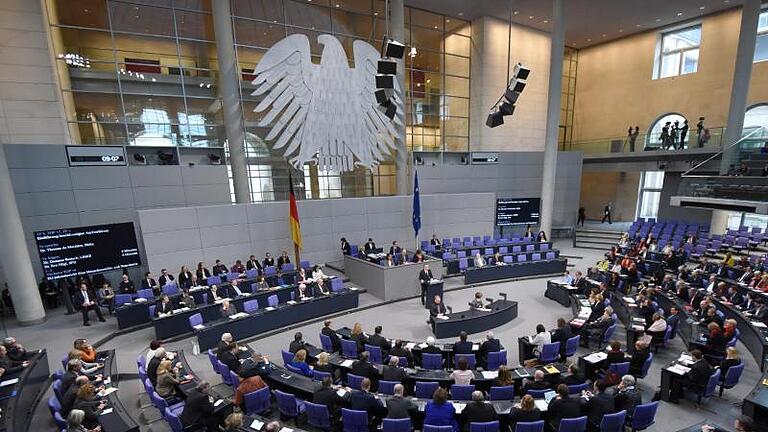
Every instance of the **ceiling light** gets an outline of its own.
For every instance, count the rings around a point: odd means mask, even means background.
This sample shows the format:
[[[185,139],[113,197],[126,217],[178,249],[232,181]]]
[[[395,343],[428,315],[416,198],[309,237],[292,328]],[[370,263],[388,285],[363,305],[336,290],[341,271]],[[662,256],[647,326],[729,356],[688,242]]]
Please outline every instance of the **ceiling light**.
[[[704,10],[705,9],[705,5],[704,7],[703,5],[699,7],[699,10]]]
[[[657,22],[660,22],[661,20],[662,19],[658,18],[654,20]]]
[[[379,13],[378,12],[374,12],[374,16],[378,16]]]
[[[463,16],[465,14],[463,12],[459,12],[458,14],[459,16]]]
[[[438,29],[438,26],[436,25],[435,24],[434,29]]]
[[[681,12],[679,12],[676,14],[678,17],[683,15],[683,13]]]
[[[156,78],[152,77],[154,78],[151,78],[152,83],[153,82],[156,82]]]
[[[87,9],[84,9],[85,14],[86,13],[89,13],[90,12],[89,9],[85,8]]]
[[[619,33],[623,33],[625,31],[623,29],[619,29],[618,31]]]
[[[591,42],[593,40],[591,38],[587,38],[586,40],[587,42]]]
[[[446,19],[446,23],[450,23],[450,19]]]
[[[635,27],[639,28],[643,26],[641,24],[637,24],[636,23]]]
[[[729,2],[730,4],[730,0],[724,0],[724,3],[728,4]]]
[[[514,13],[514,15],[518,15],[519,13],[520,12],[516,10],[512,13]]]
[[[431,83],[431,79],[427,79],[426,82],[427,83]]]
[[[603,38],[607,37],[607,33],[606,35],[605,33],[601,35]]]
[[[335,7],[338,8],[340,7],[340,4],[336,4]]]
[[[527,18],[532,19],[534,19],[534,17],[535,16],[531,15]]]
[[[548,20],[543,20],[543,24],[544,22],[545,24],[549,22]]]

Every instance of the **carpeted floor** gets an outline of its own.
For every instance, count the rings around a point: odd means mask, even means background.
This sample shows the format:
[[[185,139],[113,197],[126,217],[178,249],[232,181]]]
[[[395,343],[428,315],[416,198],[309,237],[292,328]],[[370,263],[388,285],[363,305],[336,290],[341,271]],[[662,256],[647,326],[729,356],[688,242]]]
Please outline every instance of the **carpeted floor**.
[[[476,289],[497,298],[499,292],[507,293],[509,299],[519,302],[519,317],[494,331],[509,352],[510,365],[517,362],[517,337],[530,334],[539,322],[552,329],[558,317],[570,317],[570,309],[544,297],[546,278],[541,278],[458,289],[461,283],[460,277],[446,280],[446,303],[462,309]],[[739,385],[727,391],[723,398],[712,398],[700,410],[692,401],[683,401],[679,406],[661,402],[655,425],[647,430],[663,432],[674,431],[706,419],[729,426],[740,413],[740,407],[736,406],[752,389],[762,375],[751,356],[742,345],[738,345],[747,365]],[[80,315],[67,316],[60,312],[53,311],[44,325],[27,328],[8,323],[8,332],[14,335],[31,348],[44,347],[48,348],[52,371],[60,366],[59,358],[70,349],[73,338],[83,336],[96,340],[117,328],[113,317],[105,323],[95,323],[90,327],[80,327]],[[432,333],[425,321],[427,314],[417,298],[347,313],[334,319],[334,327],[351,326],[357,322],[362,323],[366,331],[372,332],[374,325],[383,325],[385,336],[417,340],[424,339]],[[144,391],[135,377],[135,357],[144,350],[155,332],[150,328],[115,337],[101,347],[117,350],[119,371],[124,375],[120,387],[120,399],[141,425],[141,431],[169,431],[164,421],[147,422],[157,418],[154,408],[142,410],[139,405],[147,399],[139,395]],[[280,361],[280,350],[287,347],[295,331],[302,331],[307,341],[319,345],[318,333],[323,323],[319,320],[270,336],[248,342],[251,347],[268,355],[275,361]],[[656,356],[648,377],[639,384],[646,402],[651,399],[660,382],[660,370],[667,363],[678,356],[684,348],[680,340],[676,339],[668,350]],[[204,355],[192,356],[192,339],[168,344],[169,349],[184,349],[195,373],[215,384],[220,382]],[[595,263],[602,251],[572,248],[570,240],[555,242],[562,254],[569,256],[569,263],[574,265],[570,270],[583,269]],[[31,420],[32,430],[53,430],[53,423],[44,401],[52,394],[50,388]],[[361,296],[361,307],[378,304],[378,300],[367,294]],[[627,340],[620,325],[616,335],[617,340]],[[475,340],[483,335],[470,335]]]

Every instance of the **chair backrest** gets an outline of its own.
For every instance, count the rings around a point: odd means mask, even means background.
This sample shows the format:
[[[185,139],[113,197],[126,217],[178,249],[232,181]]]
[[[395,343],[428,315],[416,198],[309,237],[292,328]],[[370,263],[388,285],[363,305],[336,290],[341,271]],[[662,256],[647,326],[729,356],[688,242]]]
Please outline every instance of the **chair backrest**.
[[[215,354],[214,354],[212,349],[208,349],[207,352],[208,357],[214,371],[218,374],[220,373],[218,366],[218,361]]]
[[[173,432],[184,432],[184,426],[181,421],[177,414],[174,413],[170,408],[171,407],[166,407],[163,412],[164,412],[164,417],[166,421],[167,421]]]
[[[624,432],[624,425],[626,417],[626,410],[623,410],[613,414],[608,414],[604,415],[600,424],[600,432]]]
[[[415,396],[421,398],[432,398],[434,393],[439,387],[439,383],[435,382],[427,382],[417,381],[415,385]]]
[[[649,353],[648,357],[642,366],[640,376],[636,377],[639,378],[645,378],[647,375],[651,365],[654,357],[653,353]]]
[[[322,381],[323,379],[327,377],[332,378],[332,373],[330,372],[326,372],[315,370],[313,370],[313,374],[312,379],[316,381]]]
[[[231,371],[230,372],[230,384],[234,391],[235,390],[236,390],[240,383],[240,378],[235,372]]]
[[[342,291],[344,287],[342,278],[333,278],[331,281],[331,290],[334,292],[338,292]]]
[[[369,360],[373,363],[378,364],[382,364],[382,352],[380,347],[368,344],[364,344],[364,349],[369,352]]]
[[[470,432],[499,432],[499,421],[492,421],[490,422],[470,422]]]
[[[514,256],[512,255],[507,255],[503,257],[504,264],[505,263],[513,263],[514,261]]]
[[[614,363],[610,364],[608,370],[609,372],[613,372],[620,377],[625,375],[628,374],[629,370],[630,364],[629,362],[623,362],[619,363]]]
[[[269,386],[266,386],[262,388],[244,395],[245,412],[249,415],[262,413],[271,410],[271,394]]]
[[[520,254],[518,255],[517,256],[517,262],[526,262],[527,260],[527,256],[524,254]]]
[[[279,410],[282,415],[290,418],[293,417],[297,417],[299,414],[299,410],[297,402],[295,396],[292,394],[286,393],[279,390],[275,390],[274,394],[278,403]]]
[[[329,353],[334,351],[331,338],[321,333],[319,336],[321,344],[323,351],[329,352]]]
[[[272,294],[274,295],[270,295],[267,299],[269,308],[270,307],[276,308],[277,307],[279,303],[279,299],[277,295],[276,294]]]
[[[517,422],[514,432],[543,432],[545,424],[544,420],[533,422]]]
[[[584,390],[589,390],[589,383],[585,382],[581,384],[568,385],[568,390],[571,395],[575,394],[579,394]]]
[[[208,286],[215,285],[219,285],[223,282],[222,281],[221,277],[217,276],[209,276],[206,281]]]
[[[606,343],[609,341],[613,334],[618,324],[614,323],[613,325],[609,326],[606,330],[603,335],[602,342]]]
[[[539,358],[543,363],[552,362],[558,359],[560,354],[560,342],[556,342],[552,343],[543,345]]]
[[[344,432],[368,432],[368,416],[366,411],[353,410],[345,408],[342,408],[342,420]]]
[[[194,331],[194,327],[203,324],[203,318],[201,313],[196,313],[194,314],[193,314],[188,317],[188,321],[190,325],[190,326]]]
[[[284,272],[295,271],[295,265],[292,263],[287,263],[282,266],[282,271]]]
[[[527,388],[526,393],[531,395],[534,399],[540,399],[544,398],[545,393],[553,390],[551,389],[543,389],[539,390],[535,389],[528,389]]]
[[[163,286],[162,290],[163,294],[171,296],[179,293],[179,286],[174,283],[167,283],[167,284]]]
[[[730,388],[734,386],[738,383],[741,376],[744,370],[745,364],[742,362],[740,365],[734,366],[729,367],[725,375],[724,380],[722,386],[725,388]]]
[[[467,360],[469,370],[470,369],[475,369],[476,365],[476,359],[475,354],[456,354],[454,357],[454,365],[458,365],[459,360],[463,358]]]
[[[442,360],[442,354],[438,354],[422,353],[422,365],[425,369],[438,370],[443,369]]]
[[[493,386],[490,388],[489,399],[492,400],[510,400],[514,399],[514,393],[515,389],[513,385],[506,386]]]
[[[450,426],[440,426],[424,424],[423,427],[422,432],[452,432],[454,427]]]
[[[580,335],[576,335],[576,336],[569,338],[566,343],[564,354],[567,358],[573,355],[577,352],[579,346],[580,340]]]
[[[721,373],[721,369],[716,369],[709,379],[704,393],[704,397],[708,397],[714,394],[716,389],[717,384],[720,382]]]
[[[277,270],[276,266],[268,266],[264,268],[264,272],[265,276],[271,276],[276,275],[277,271]]]
[[[331,424],[330,420],[330,416],[327,405],[316,404],[306,401],[304,403],[306,408],[307,418],[307,422],[311,425],[320,428],[330,428]]]
[[[382,422],[382,432],[411,432],[412,429],[411,424],[411,420],[408,416],[408,418],[396,419],[391,419],[385,418]]]
[[[537,261],[541,260],[541,254],[539,253],[533,253],[532,256],[531,260],[533,261]]]
[[[148,308],[148,314],[150,318],[150,320],[153,318],[156,310],[156,305],[150,305]]]
[[[378,390],[381,393],[385,394],[390,395],[394,394],[394,389],[395,385],[400,384],[400,382],[394,381],[385,381],[381,380],[383,381],[379,381]]]
[[[639,429],[644,429],[653,424],[658,406],[658,400],[650,403],[642,405],[637,405],[631,418],[631,427],[636,430]]]
[[[349,373],[347,375],[347,382],[348,386],[352,388],[357,390],[361,390],[361,388],[362,382],[365,377]]]
[[[475,385],[462,385],[452,384],[450,390],[451,398],[454,400],[472,400],[472,394],[475,390]]]
[[[493,371],[498,370],[500,365],[507,365],[507,350],[502,350],[497,352],[488,352],[487,357],[487,362],[488,370]]]
[[[60,403],[56,396],[50,396],[48,400],[48,406],[52,416],[54,416],[55,412],[60,412],[62,408]]]
[[[155,297],[152,289],[143,289],[137,291],[137,296],[140,298],[150,299],[154,299]]]
[[[291,364],[287,363],[288,364],[285,364],[286,369],[295,374],[302,375],[303,375],[303,373],[300,369],[296,367]]]
[[[252,268],[254,269],[246,270],[246,278],[249,279],[256,279],[258,275],[258,269],[256,268]]]
[[[281,357],[283,361],[284,365],[288,365],[289,363],[293,361],[294,355],[294,354],[290,352],[285,350],[281,350]]]
[[[222,381],[226,384],[231,386],[231,371],[228,366],[223,363],[219,361],[218,364],[219,369],[221,373]]]
[[[356,358],[358,357],[357,343],[354,340],[342,339],[341,342],[342,352],[343,357]]]
[[[402,367],[408,367],[410,366],[407,357],[402,357],[400,356],[398,357],[399,361],[398,365]],[[391,356],[389,356],[387,360],[388,361]]]
[[[131,294],[116,294],[114,300],[115,298],[115,306],[119,306],[126,303],[130,303],[133,301],[132,296]]]
[[[499,248],[499,253],[503,255],[508,253],[508,247],[506,246],[502,246],[500,247]]]
[[[259,307],[258,300],[256,299],[252,299],[254,300],[249,300],[244,302],[243,304],[243,308],[244,312],[249,313],[251,313],[257,311]]]
[[[558,432],[586,432],[587,419],[586,415],[581,417],[565,419],[561,420]]]

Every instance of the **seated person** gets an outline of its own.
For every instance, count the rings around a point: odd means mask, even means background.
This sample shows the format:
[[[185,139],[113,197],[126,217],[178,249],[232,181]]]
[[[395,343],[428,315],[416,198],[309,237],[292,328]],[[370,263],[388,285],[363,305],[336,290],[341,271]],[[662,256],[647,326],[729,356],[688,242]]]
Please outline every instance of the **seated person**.
[[[456,369],[451,373],[449,377],[454,380],[456,385],[469,385],[474,377],[474,372],[468,369],[468,360],[464,357],[462,357],[458,360]]]
[[[713,371],[712,367],[703,357],[703,353],[699,350],[692,350],[691,355],[694,363],[688,367],[691,369],[681,378],[672,380],[670,396],[670,402],[674,403],[678,403],[683,394],[683,390],[688,389],[692,391],[699,392],[705,388]]]
[[[704,351],[708,358],[715,357],[717,358],[715,364],[719,364],[719,359],[725,356],[725,350],[728,342],[723,334],[721,327],[716,322],[710,322],[707,327],[709,332],[707,338],[707,342],[704,348]]]
[[[99,428],[99,417],[106,405],[104,401],[99,401],[96,393],[96,389],[93,384],[87,383],[79,387],[70,415],[76,411],[80,411],[84,413],[84,418],[82,424],[85,428],[90,429]]]
[[[239,373],[241,367],[241,363],[239,362],[238,355],[240,351],[237,343],[233,342],[227,346],[227,350],[219,355],[219,361],[228,367],[230,371],[235,373]]]
[[[442,244],[441,242],[436,235],[437,234],[433,234],[431,239],[430,242],[431,245],[436,247],[437,248],[441,248]]]
[[[306,361],[307,351],[303,349],[299,349],[294,355],[294,358],[289,364],[293,367],[301,371],[304,376],[311,377],[314,375],[314,371],[310,368]]]
[[[432,303],[430,306],[430,320],[428,321],[430,324],[434,324],[434,321],[438,315],[445,315],[447,310],[445,305],[443,304],[440,295],[435,295]]]
[[[332,420],[338,420],[340,413],[340,409],[345,405],[345,401],[342,397],[338,395],[337,391],[332,387],[333,381],[331,377],[325,377],[321,382],[321,387],[313,394],[312,403],[320,405],[325,405]]]
[[[332,352],[339,352],[341,348],[341,339],[335,331],[331,327],[332,321],[329,319],[324,322],[324,326],[321,331],[321,334],[327,336],[331,341],[332,348]]]
[[[534,373],[534,380],[527,379],[523,386],[523,393],[526,393],[530,390],[549,390],[551,387],[550,383],[544,381],[545,373],[541,370],[536,370]]]
[[[434,392],[432,400],[427,403],[424,409],[424,424],[427,424],[437,426],[450,426],[453,428],[453,432],[458,432],[458,424],[455,418],[455,408],[452,403],[448,400],[448,393],[444,388],[440,387]]]
[[[404,369],[399,366],[399,358],[394,356],[390,356],[388,364],[383,367],[381,379],[383,381],[405,382],[404,381],[406,377],[406,373]]]
[[[254,289],[258,291],[263,291],[268,290],[271,288],[270,287],[266,281],[265,277],[263,275],[259,275],[253,285],[254,285],[252,289]],[[304,273],[304,269],[300,269],[299,273],[298,273],[300,277],[303,277]],[[297,284],[301,282],[301,280],[297,280]]]
[[[184,288],[181,292],[179,299],[180,306],[184,307],[193,308],[197,305],[194,298],[190,293],[188,288]]]
[[[581,415],[581,406],[578,399],[570,397],[567,386],[560,384],[556,390],[556,397],[549,403],[547,413],[549,420],[550,427],[557,432],[559,428],[561,420],[566,419],[580,417]]]
[[[522,397],[519,408],[515,407],[511,407],[509,414],[509,426],[510,430],[514,431],[518,422],[534,422],[542,420],[542,412],[536,407],[534,399],[531,395],[527,394]]]
[[[238,374],[243,379],[258,375],[259,376],[265,377],[270,374],[269,362],[269,358],[258,352],[254,351],[251,356],[243,361]]]
[[[606,364],[608,365],[616,363],[621,363],[626,362],[626,354],[621,348],[621,343],[617,340],[612,340],[609,344],[610,349],[607,352]]]
[[[391,254],[387,254],[384,261],[381,264],[382,266],[387,267],[393,267],[397,264],[394,261],[393,257]]]
[[[483,268],[486,264],[486,262],[482,255],[479,252],[475,255],[474,260],[474,267],[479,268]]]
[[[602,314],[595,322],[587,323],[581,328],[585,333],[585,342],[588,343],[587,339],[597,339],[601,338],[607,329],[615,323],[611,315],[613,312],[613,308],[607,307]]]
[[[221,335],[220,340],[217,345],[217,356],[227,351],[230,343],[234,342],[234,339],[231,333],[226,332]]]
[[[442,354],[442,350],[439,347],[435,346],[435,338],[431,336],[429,336],[425,341],[425,342],[427,346],[422,348],[421,351],[422,357],[423,355],[424,354]],[[422,363],[423,365],[423,360]]]
[[[22,370],[29,365],[29,361],[22,361],[12,360],[7,354],[7,349],[4,345],[0,345],[0,377],[10,374],[18,372]],[[77,360],[82,368],[82,363],[78,358]]]
[[[634,376],[638,376],[642,374],[642,369],[646,361],[650,355],[650,350],[648,344],[639,340],[635,342],[635,349],[629,361],[630,365],[629,373]]]
[[[179,368],[173,366],[171,360],[165,359],[160,362],[157,371],[157,385],[155,386],[155,390],[159,396],[165,399],[173,399],[179,395],[179,391],[178,386],[181,382],[178,378],[179,372]]]
[[[170,300],[169,296],[166,295],[162,295],[160,301],[156,304],[154,316],[158,317],[161,315],[165,315],[169,314],[173,311],[174,307]]]
[[[552,343],[551,339],[551,335],[546,329],[543,324],[538,324],[536,328],[536,334],[528,337],[530,344],[534,345],[533,352],[534,356],[538,357],[541,353],[543,349],[543,346]]]
[[[190,427],[190,430],[194,428],[201,428],[208,432],[218,432],[219,420],[215,412],[214,403],[209,399],[210,385],[207,381],[200,381],[194,389],[190,390],[185,401],[183,410],[179,418],[182,424],[186,427]]]
[[[242,274],[246,272],[246,269],[241,260],[238,259],[233,265],[230,269],[230,272],[233,273]]]
[[[608,385],[605,381],[600,379],[594,382],[592,392],[586,394],[587,398],[582,400],[582,411],[587,415],[589,425],[588,429],[591,431],[600,431],[600,423],[605,415],[614,413],[615,409],[615,402],[613,394],[606,392]]]
[[[486,339],[480,346],[478,353],[478,361],[483,368],[487,366],[488,353],[493,352],[498,352],[504,349],[499,340],[494,337],[494,333],[491,331],[486,332]]]
[[[234,304],[231,304],[229,299],[224,299],[226,300],[223,300],[219,309],[220,313],[222,317],[228,317],[234,315],[238,313]]]
[[[627,418],[631,418],[635,410],[635,407],[642,404],[642,393],[635,388],[636,379],[631,373],[623,376],[615,391],[614,402],[616,411],[626,410],[627,414]]]
[[[417,250],[412,259],[412,262],[415,263],[420,263],[424,261],[425,259],[425,257],[421,249],[417,249]]]
[[[374,386],[378,381],[379,374],[378,370],[369,360],[369,351],[364,351],[359,354],[359,359],[353,363],[350,372],[355,375],[370,379]]]
[[[325,279],[321,278],[315,281],[314,294],[315,295],[330,295],[330,292],[328,284],[326,284]]]
[[[464,420],[464,431],[470,431],[470,423],[482,423],[496,421],[498,420],[498,416],[493,405],[485,402],[484,396],[481,391],[473,391],[471,395],[472,401],[466,404],[461,414]]]
[[[460,340],[453,344],[453,354],[473,354],[473,343],[467,340],[468,336],[465,331],[461,331],[459,337]]]
[[[295,354],[298,350],[302,349],[306,350],[306,344],[303,340],[303,334],[300,332],[296,332],[294,335],[294,339],[289,345],[289,352]]]
[[[734,432],[751,432],[755,431],[753,419],[748,416],[742,415],[734,421]],[[708,425],[704,425],[700,428],[702,432],[727,432],[727,430],[716,427]],[[766,166],[763,170],[763,176],[768,176],[768,163],[766,163]]]
[[[387,414],[386,418],[391,419],[413,418],[418,412],[418,406],[409,398],[404,397],[404,386],[401,384],[395,384],[393,392],[393,396],[387,400]]]
[[[360,391],[353,391],[350,395],[349,404],[349,408],[355,410],[364,411],[368,413],[369,426],[374,427],[379,423],[380,419],[384,417],[386,413],[386,409],[381,400],[377,399],[371,392],[371,380],[367,378],[362,380]]]
[[[469,303],[470,308],[481,309],[484,307],[483,300],[483,296],[482,292],[477,291],[474,295],[474,299]]]
[[[376,249],[376,245],[372,238],[369,238],[367,242],[365,243],[364,248],[364,253],[367,255],[373,253],[375,253]]]
[[[287,251],[283,250],[277,261],[277,267],[282,270],[284,265],[287,264],[291,263],[291,261]]]
[[[358,321],[353,326],[350,335],[350,340],[356,342],[357,347],[357,351],[360,352],[364,351],[364,345],[368,343],[368,339],[363,331],[362,326]]]
[[[403,340],[396,340],[394,347],[390,350],[389,355],[395,357],[406,357],[409,366],[414,366],[414,359],[413,355],[410,350],[405,349],[403,346]]]
[[[266,384],[260,375],[255,374],[241,380],[235,392],[233,403],[238,407],[245,410],[245,403],[244,399],[245,395],[266,387]]]
[[[489,264],[492,265],[505,265],[505,263],[503,259],[503,256],[498,252],[496,252],[489,260]]]
[[[742,361],[736,348],[734,347],[728,347],[726,350],[726,354],[725,358],[721,361],[719,365],[721,373],[721,381],[724,381],[727,373],[731,366],[737,366],[742,363]]]
[[[135,286],[132,281],[130,281],[128,274],[123,274],[121,280],[119,284],[119,289],[121,293],[128,294],[135,294],[136,290]]]
[[[389,254],[392,255],[402,253],[402,249],[399,245],[397,241],[393,241],[392,244],[392,245],[389,250]]]
[[[368,338],[368,344],[370,345],[379,347],[381,350],[382,358],[386,356],[391,344],[388,340],[381,335],[383,330],[381,325],[374,327],[374,334]]]
[[[569,374],[565,377],[561,377],[561,383],[568,386],[579,385],[585,383],[586,379],[579,369],[576,363],[568,365],[568,370]]]

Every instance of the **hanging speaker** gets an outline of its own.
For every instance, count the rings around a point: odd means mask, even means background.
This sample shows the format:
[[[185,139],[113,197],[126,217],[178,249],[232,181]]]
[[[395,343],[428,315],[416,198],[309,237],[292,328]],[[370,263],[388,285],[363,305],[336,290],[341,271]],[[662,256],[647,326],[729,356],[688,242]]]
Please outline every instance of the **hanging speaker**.
[[[500,105],[499,110],[504,116],[513,114],[515,109],[515,105],[512,103],[506,102],[504,102]]]
[[[526,81],[521,79],[515,79],[511,80],[508,88],[513,91],[515,92],[522,93],[522,92],[526,85]]]
[[[375,79],[376,81],[376,87],[379,89],[394,89],[394,75],[377,74]]]
[[[504,98],[510,103],[515,104],[520,95],[520,93],[512,90],[508,88],[505,92]]]
[[[379,74],[383,74],[396,75],[397,69],[397,64],[395,60],[380,59],[378,60],[377,73]]]
[[[486,125],[491,128],[493,128],[502,125],[504,122],[503,118],[503,114],[499,111],[495,111],[491,113],[490,113],[487,118]]]
[[[515,65],[514,70],[514,75],[515,77],[520,79],[525,80],[527,79],[529,74],[530,74],[530,69],[522,65],[522,63],[519,63]]]
[[[404,55],[405,45],[397,41],[390,39],[385,39],[384,47],[383,51],[384,53],[383,57],[388,57],[398,59],[402,59]]]

